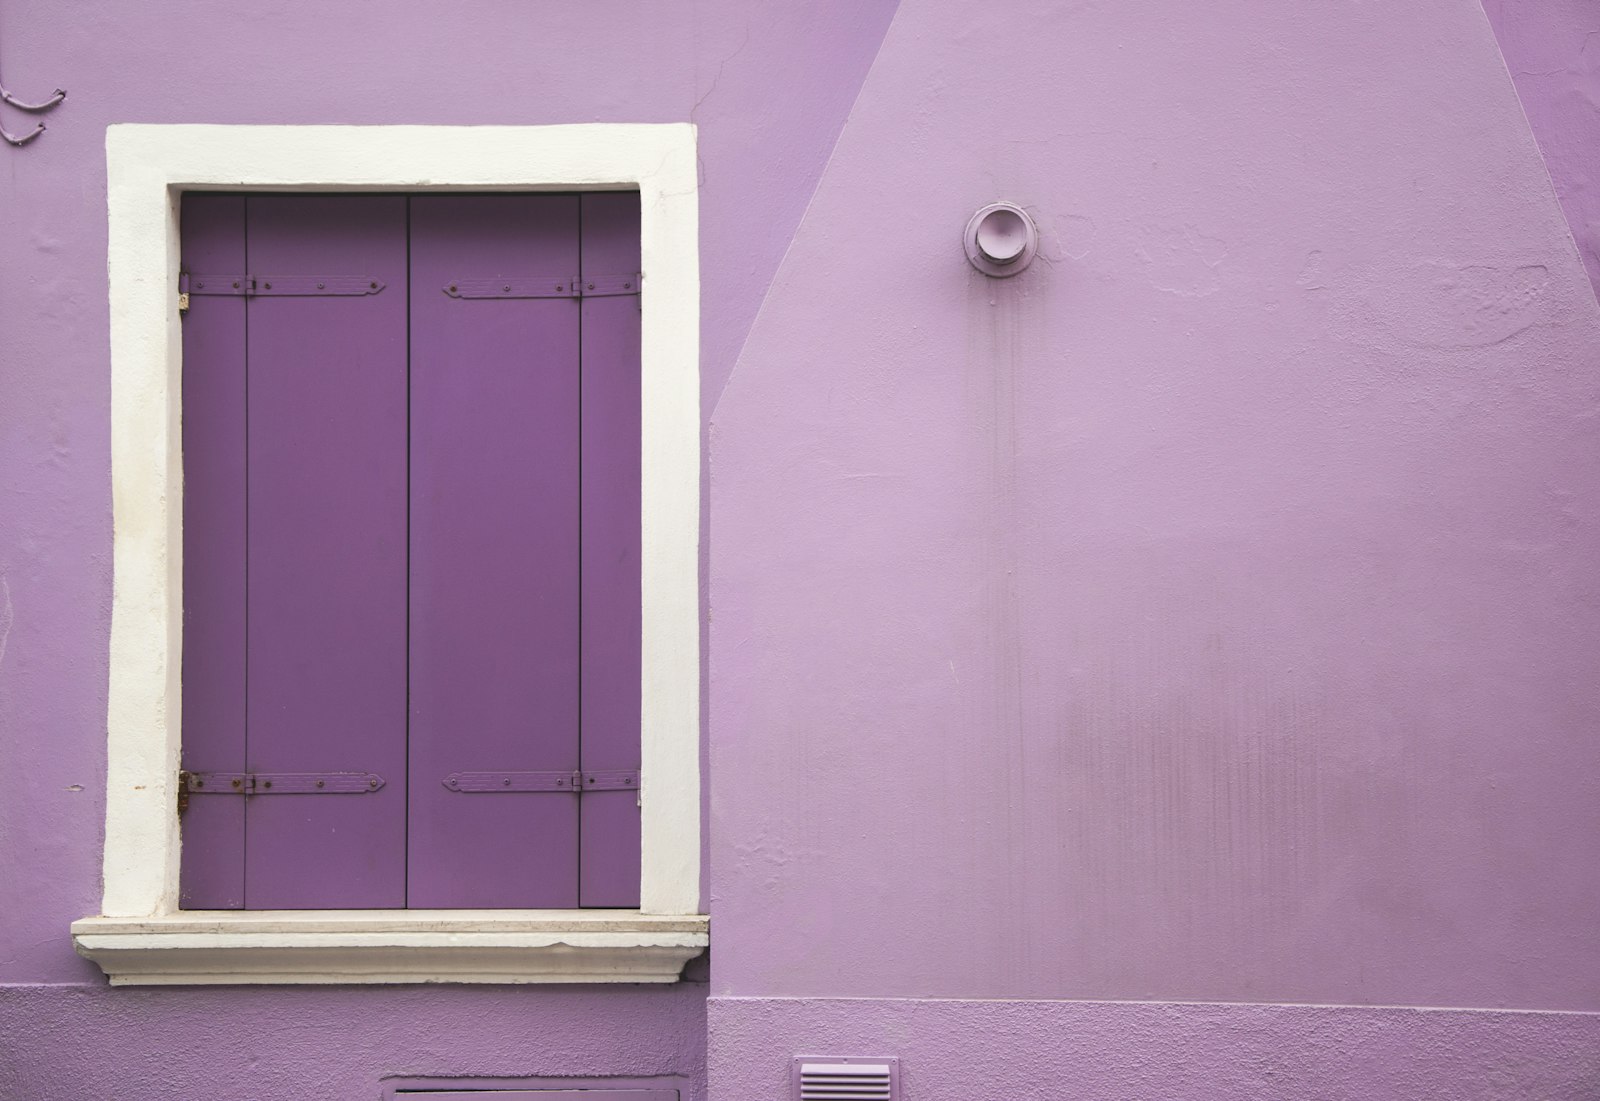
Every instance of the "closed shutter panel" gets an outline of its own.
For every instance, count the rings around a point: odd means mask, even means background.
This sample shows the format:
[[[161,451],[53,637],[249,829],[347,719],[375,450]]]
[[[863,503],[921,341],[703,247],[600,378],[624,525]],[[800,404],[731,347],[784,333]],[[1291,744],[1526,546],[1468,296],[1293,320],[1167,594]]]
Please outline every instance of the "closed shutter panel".
[[[386,786],[371,794],[263,795],[246,800],[246,899],[250,909],[405,906],[405,806],[407,345],[406,198],[395,196],[253,196],[248,199],[249,266],[259,285],[248,306],[249,442],[248,768],[259,773],[370,772],[383,776]],[[384,286],[373,295],[273,295],[274,278],[365,277]]]
[[[410,905],[418,907],[572,907],[578,905],[578,797],[569,787],[579,761],[579,306],[571,297],[508,297],[566,289],[579,264],[578,198],[572,195],[420,196],[412,198],[412,537]],[[498,773],[507,781],[504,791],[451,790],[443,784],[450,775]],[[538,784],[527,774],[564,773],[564,790],[521,790]],[[471,298],[444,293],[453,283],[470,288]]]
[[[641,475],[640,308],[637,296],[595,296],[582,299],[582,656],[582,766],[586,777],[636,773],[640,765],[640,565]],[[581,802],[581,906],[637,908],[640,897],[640,813],[636,789],[586,789]],[[639,196],[635,193],[602,193],[582,196],[582,261],[585,284],[614,285],[616,277],[637,272],[640,265]]]
[[[194,306],[185,320],[185,548],[184,767],[214,781],[192,799],[184,823],[184,908],[631,907],[639,903],[640,415],[637,194],[185,197],[184,260]],[[375,791],[311,791],[317,777],[383,777]],[[244,777],[250,797],[212,797],[228,777]],[[574,297],[579,270],[613,297]]]
[[[245,415],[245,297],[212,296],[184,322],[183,424],[184,508],[182,707],[182,760],[184,769],[221,775],[245,772]],[[230,909],[244,906],[244,798],[194,798],[184,818],[180,905],[189,909]],[[202,278],[245,273],[245,197],[236,195],[198,195],[184,199],[182,227],[185,266]]]

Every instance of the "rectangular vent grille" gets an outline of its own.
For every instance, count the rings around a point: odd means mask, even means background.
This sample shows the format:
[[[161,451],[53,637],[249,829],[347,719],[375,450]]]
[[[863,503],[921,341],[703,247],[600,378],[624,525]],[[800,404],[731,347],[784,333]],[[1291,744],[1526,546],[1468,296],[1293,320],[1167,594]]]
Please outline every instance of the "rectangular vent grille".
[[[840,1057],[799,1057],[794,1060],[793,1075],[793,1101],[899,1101],[898,1076],[898,1060],[894,1058]]]

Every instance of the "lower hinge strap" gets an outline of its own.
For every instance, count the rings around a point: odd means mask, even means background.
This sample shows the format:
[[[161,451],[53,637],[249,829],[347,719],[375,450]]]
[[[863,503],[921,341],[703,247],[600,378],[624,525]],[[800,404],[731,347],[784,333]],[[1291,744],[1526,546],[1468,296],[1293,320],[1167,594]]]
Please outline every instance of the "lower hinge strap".
[[[355,772],[260,773],[180,771],[180,790],[192,794],[255,795],[270,794],[363,794],[377,791],[385,785],[385,780],[373,772]]]
[[[443,293],[455,299],[519,299],[625,297],[640,294],[642,275],[638,271],[587,276],[571,275],[520,275],[454,279],[442,287]]]
[[[340,296],[365,296],[379,294],[386,286],[386,282],[367,276],[268,276],[264,275],[196,273],[184,272],[179,277],[179,294],[190,296],[295,297]]]
[[[445,777],[441,784],[452,791],[463,793],[523,792],[570,792],[620,790],[637,790],[639,785],[639,770],[620,770],[456,772]]]

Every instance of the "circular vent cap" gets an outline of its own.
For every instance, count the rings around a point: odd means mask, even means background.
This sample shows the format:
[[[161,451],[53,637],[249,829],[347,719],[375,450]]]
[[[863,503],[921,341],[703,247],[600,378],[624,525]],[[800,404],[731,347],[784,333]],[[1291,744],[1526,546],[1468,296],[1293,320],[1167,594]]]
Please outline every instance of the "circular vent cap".
[[[1019,273],[1028,267],[1037,251],[1038,233],[1033,221],[1018,205],[998,201],[979,209],[968,222],[963,239],[968,260],[980,271],[994,277],[1008,277]]]

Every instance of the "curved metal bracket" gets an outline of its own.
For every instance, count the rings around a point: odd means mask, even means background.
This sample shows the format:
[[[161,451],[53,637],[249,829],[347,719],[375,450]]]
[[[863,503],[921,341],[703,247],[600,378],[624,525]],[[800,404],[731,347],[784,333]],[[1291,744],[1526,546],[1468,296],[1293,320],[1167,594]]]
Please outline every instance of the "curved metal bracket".
[[[33,102],[20,99],[4,87],[3,81],[0,81],[0,101],[18,110],[31,113],[43,113],[56,107],[65,99],[67,92],[59,87],[45,101]],[[46,128],[44,122],[38,122],[30,132],[22,134],[14,134],[0,125],[0,138],[12,146],[21,147],[31,142],[40,136]]]

